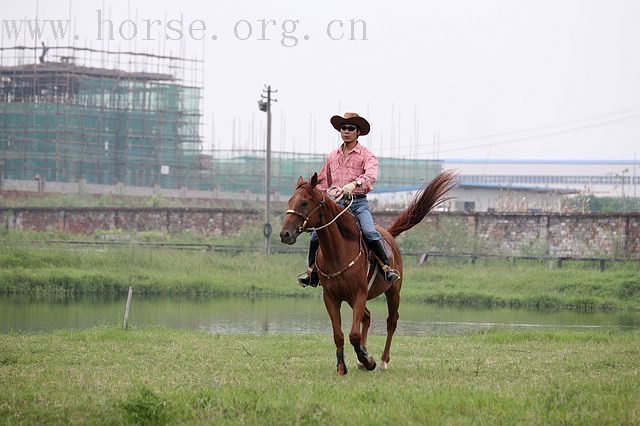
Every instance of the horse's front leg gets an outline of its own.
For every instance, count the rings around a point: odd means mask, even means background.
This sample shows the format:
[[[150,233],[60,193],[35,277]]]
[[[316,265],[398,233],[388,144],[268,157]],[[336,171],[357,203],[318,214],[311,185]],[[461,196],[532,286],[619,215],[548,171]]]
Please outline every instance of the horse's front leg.
[[[349,335],[350,341],[354,347],[358,360],[367,370],[371,371],[375,369],[376,363],[373,357],[368,355],[366,347],[364,346],[364,342],[362,338],[361,327],[366,308],[366,300],[367,296],[366,291],[359,291],[353,304],[353,318],[351,331]]]
[[[330,296],[329,292],[323,289],[323,300],[331,321],[335,345],[336,345],[337,371],[338,375],[346,375],[348,371],[344,359],[344,338],[341,325],[340,301],[336,300]]]
[[[371,314],[368,308],[365,306],[365,311],[362,319],[361,330],[361,346],[367,353],[367,340],[371,319]],[[363,369],[365,368],[363,364],[358,361],[358,368]]]
[[[366,351],[367,345],[367,341],[368,333],[371,321],[371,314],[368,308],[366,306],[363,314],[361,332],[362,333],[361,338],[361,344],[365,349]]]

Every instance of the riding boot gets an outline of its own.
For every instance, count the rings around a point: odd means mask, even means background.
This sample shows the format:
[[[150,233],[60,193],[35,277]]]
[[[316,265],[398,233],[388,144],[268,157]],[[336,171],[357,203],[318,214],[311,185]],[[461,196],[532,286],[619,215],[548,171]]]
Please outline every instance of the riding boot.
[[[316,240],[310,240],[309,250],[308,257],[308,262],[309,268],[304,273],[299,275],[297,279],[299,285],[303,287],[303,288],[307,286],[317,287],[319,283],[319,277],[315,267],[316,254],[319,247],[319,242]]]
[[[383,244],[383,240],[374,240],[369,242],[369,246],[375,254],[380,260],[384,265],[383,270],[385,274],[385,279],[387,282],[394,283],[400,279],[400,275],[398,271],[390,267],[390,262]]]

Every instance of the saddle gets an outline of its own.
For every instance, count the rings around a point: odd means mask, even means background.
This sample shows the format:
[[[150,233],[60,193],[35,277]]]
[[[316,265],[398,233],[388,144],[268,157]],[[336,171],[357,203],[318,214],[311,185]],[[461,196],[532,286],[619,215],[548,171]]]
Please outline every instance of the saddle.
[[[384,280],[384,271],[383,269],[384,265],[380,258],[367,246],[367,243],[363,236],[360,237],[365,248],[368,262],[367,271],[368,285],[368,289],[370,289],[377,275],[381,275]],[[383,237],[383,247],[392,265],[395,257],[394,256],[390,246],[387,241]]]

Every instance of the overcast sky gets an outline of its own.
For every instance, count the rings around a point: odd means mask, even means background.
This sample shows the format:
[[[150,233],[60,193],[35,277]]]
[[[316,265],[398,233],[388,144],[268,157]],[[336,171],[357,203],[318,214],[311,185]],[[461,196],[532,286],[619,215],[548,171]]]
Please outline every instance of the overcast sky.
[[[635,159],[640,151],[640,0],[527,0],[349,1],[215,1],[55,0],[27,0],[3,5],[1,20],[35,18],[37,7],[39,19],[72,19],[75,45],[142,50],[205,57],[203,141],[217,148],[263,148],[267,115],[259,111],[256,103],[265,83],[278,90],[273,108],[273,146],[274,150],[324,153],[341,143],[337,132],[329,125],[329,116],[354,110],[369,119],[372,133],[360,140],[381,156],[487,159]],[[99,41],[98,9],[115,24],[114,41]],[[124,38],[117,30],[127,17],[136,21],[138,36],[129,42],[131,24],[124,25]],[[182,40],[157,41],[166,37],[177,38],[175,19],[184,21]],[[146,41],[146,20],[161,21],[152,25],[152,41]],[[3,46],[18,44],[3,33]],[[55,45],[52,35],[44,33],[45,42]],[[351,21],[356,21],[351,37]]]

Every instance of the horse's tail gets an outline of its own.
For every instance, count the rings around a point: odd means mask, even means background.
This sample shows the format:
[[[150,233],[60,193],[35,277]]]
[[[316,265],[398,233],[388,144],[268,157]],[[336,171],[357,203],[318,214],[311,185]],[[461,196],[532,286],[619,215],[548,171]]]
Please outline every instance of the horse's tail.
[[[414,198],[411,204],[394,222],[387,230],[394,238],[418,224],[431,210],[443,202],[448,200],[452,197],[444,197],[444,195],[456,185],[455,179],[457,172],[453,170],[448,170],[443,172],[436,177],[427,185],[423,186]]]

